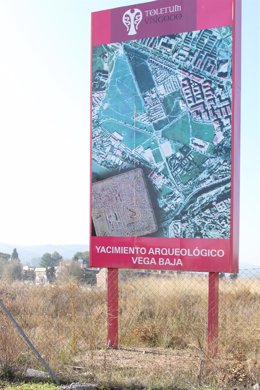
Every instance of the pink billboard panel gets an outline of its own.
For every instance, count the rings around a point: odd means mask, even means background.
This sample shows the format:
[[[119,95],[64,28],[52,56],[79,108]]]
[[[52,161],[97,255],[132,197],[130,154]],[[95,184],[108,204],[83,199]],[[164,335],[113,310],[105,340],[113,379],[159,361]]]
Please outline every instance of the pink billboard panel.
[[[129,6],[98,12],[92,14],[91,131],[91,212],[90,263],[94,267],[176,270],[210,272],[238,272],[239,200],[240,89],[240,68],[241,4],[239,0],[159,0],[159,1]]]

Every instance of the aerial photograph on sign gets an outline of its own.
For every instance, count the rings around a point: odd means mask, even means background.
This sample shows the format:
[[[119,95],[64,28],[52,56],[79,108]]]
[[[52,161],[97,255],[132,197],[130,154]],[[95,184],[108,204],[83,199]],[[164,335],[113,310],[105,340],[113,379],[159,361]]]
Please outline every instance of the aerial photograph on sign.
[[[96,235],[173,237],[178,238],[207,238],[230,239],[231,179],[232,54],[232,26],[149,38],[92,47],[92,217]],[[121,211],[116,208],[115,196],[121,197]]]
[[[138,168],[128,172],[120,174],[93,184],[93,219],[97,236],[144,236],[153,233],[157,231],[157,225],[144,178],[142,169]]]

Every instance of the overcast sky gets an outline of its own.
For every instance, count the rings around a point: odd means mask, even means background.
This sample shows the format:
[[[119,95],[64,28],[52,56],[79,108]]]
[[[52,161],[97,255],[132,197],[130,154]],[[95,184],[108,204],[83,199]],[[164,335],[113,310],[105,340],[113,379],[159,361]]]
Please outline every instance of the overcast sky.
[[[89,114],[90,15],[92,11],[132,4],[132,1],[120,0],[97,0],[93,2],[86,0],[0,0],[0,173],[1,181],[0,204],[0,241],[16,245],[35,244],[68,244],[75,243],[88,244],[89,226],[89,141],[90,137]],[[244,0],[243,11],[242,109],[241,190],[241,261],[260,265],[260,257],[258,248],[260,211],[259,203],[260,197],[259,169],[260,165],[260,127],[259,122],[260,108],[259,87],[260,56],[259,52],[260,32],[259,16],[260,12],[260,0]]]

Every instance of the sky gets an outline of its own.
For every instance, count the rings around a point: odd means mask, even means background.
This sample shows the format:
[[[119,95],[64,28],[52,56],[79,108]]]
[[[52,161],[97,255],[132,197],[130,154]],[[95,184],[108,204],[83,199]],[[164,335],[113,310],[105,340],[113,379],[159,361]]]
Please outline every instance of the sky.
[[[87,0],[0,0],[0,175],[1,179],[0,202],[0,241],[16,245],[57,244],[89,244],[89,160],[90,122],[89,118],[90,102],[90,14],[94,11],[132,4],[132,1],[120,0],[98,0],[94,2]],[[260,56],[259,52],[260,32],[259,18],[260,10],[260,0],[243,0],[242,65],[241,188],[241,203],[240,224],[241,228],[240,255],[242,262],[260,266],[260,255],[258,250],[260,211],[259,201],[260,195],[259,169],[260,165],[260,127],[259,123],[260,105],[259,91],[260,81]],[[140,3],[145,1],[134,1]]]

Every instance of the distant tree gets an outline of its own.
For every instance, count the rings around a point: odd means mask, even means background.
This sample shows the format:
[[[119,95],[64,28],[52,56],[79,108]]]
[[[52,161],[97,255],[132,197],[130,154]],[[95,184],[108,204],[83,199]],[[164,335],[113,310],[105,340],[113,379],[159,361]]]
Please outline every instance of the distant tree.
[[[224,279],[225,277],[225,273],[221,272],[219,275],[220,279]]]
[[[14,248],[11,256],[11,260],[18,260],[19,258],[19,256],[16,248]]]
[[[40,263],[40,267],[44,267],[46,268],[52,266],[52,257],[50,253],[45,253],[41,258]]]
[[[46,268],[53,267],[57,266],[62,259],[62,256],[57,252],[53,252],[55,253],[51,254],[47,252],[41,257],[40,266]]]
[[[236,273],[234,274],[230,274],[230,278],[232,281],[236,281],[238,278],[238,274]]]
[[[49,283],[53,283],[54,282],[56,278],[55,268],[53,265],[52,267],[48,267],[46,270],[46,273],[47,279]]]
[[[79,261],[77,260],[82,259],[84,264],[89,265],[89,252],[87,251],[83,252],[76,252],[75,255],[74,255],[72,260],[75,261]]]
[[[6,266],[4,270],[3,277],[3,278],[11,281],[22,280],[22,273],[23,269],[21,263],[17,260],[11,260]]]
[[[54,263],[56,264],[54,265],[58,265],[61,260],[62,260],[62,256],[56,251],[54,252],[53,252],[52,256],[51,254]]]

